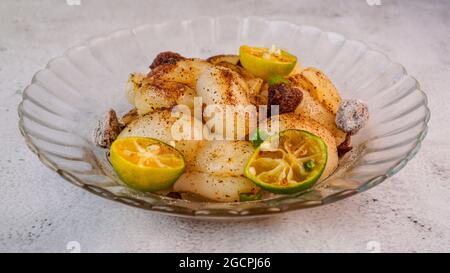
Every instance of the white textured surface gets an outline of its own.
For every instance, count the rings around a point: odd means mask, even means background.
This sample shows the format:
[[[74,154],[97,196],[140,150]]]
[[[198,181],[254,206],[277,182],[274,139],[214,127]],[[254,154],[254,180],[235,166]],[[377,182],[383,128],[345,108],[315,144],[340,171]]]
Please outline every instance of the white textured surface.
[[[450,251],[450,143],[448,121],[450,113],[450,3],[446,1],[395,1],[381,0],[382,6],[368,6],[365,0],[343,1],[185,1],[125,1],[81,0],[81,6],[69,6],[63,0],[29,1],[1,0],[0,6],[0,139],[2,154],[0,161],[0,251],[41,251],[64,252],[68,241],[79,241],[82,251],[110,251],[114,252],[135,251],[155,252],[190,251],[259,251],[263,252],[348,251],[367,252],[367,241],[377,241],[384,252]],[[429,133],[418,155],[397,175],[367,192],[327,206],[285,214],[262,220],[247,222],[206,222],[163,216],[102,199],[71,185],[43,165],[26,147],[17,128],[17,105],[20,100],[20,94],[35,72],[46,64],[49,59],[62,54],[65,49],[95,35],[107,33],[120,28],[162,21],[171,18],[188,18],[200,15],[218,16],[224,14],[265,16],[269,18],[284,19],[297,23],[314,25],[323,29],[341,33],[352,39],[366,41],[373,47],[385,52],[394,60],[404,65],[410,74],[417,78],[428,95],[432,114]]]

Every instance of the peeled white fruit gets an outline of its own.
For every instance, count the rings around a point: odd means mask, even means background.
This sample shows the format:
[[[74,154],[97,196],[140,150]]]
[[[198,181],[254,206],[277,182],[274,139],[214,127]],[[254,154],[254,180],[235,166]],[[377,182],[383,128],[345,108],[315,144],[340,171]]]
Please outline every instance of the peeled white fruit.
[[[155,68],[149,75],[158,79],[166,81],[172,81],[188,85],[191,88],[195,90],[199,76],[206,68],[214,67],[214,65],[206,61],[198,59],[186,59],[178,61],[174,64],[162,65]]]
[[[339,93],[334,85],[330,79],[320,70],[312,67],[309,67],[304,69],[298,74],[292,76],[291,80],[295,85],[299,85],[305,90],[309,92],[314,98],[335,115],[337,112],[341,99]]]
[[[201,71],[199,75],[196,87],[197,94],[202,97],[203,103],[208,104],[238,105],[245,105],[250,104],[249,100],[247,96],[248,92],[248,86],[241,76],[237,73],[228,68],[219,66],[213,66]]]
[[[195,170],[212,174],[228,176],[241,176],[244,172],[244,167],[254,150],[254,149],[251,143],[247,141],[204,141],[204,143],[198,152],[194,166]]]
[[[248,91],[247,96],[248,96],[250,101],[254,104],[256,104],[256,98],[259,94],[261,90],[261,88],[264,82],[262,79],[255,76],[246,70],[242,67],[241,66],[224,61],[225,62],[220,62],[216,65],[228,68],[240,75],[246,83],[248,87]]]
[[[180,177],[174,185],[174,191],[181,192],[189,192],[217,202],[239,202],[239,193],[246,193],[259,191],[257,187],[253,182],[242,176],[235,177],[233,176],[222,176],[199,172],[186,172]]]
[[[180,177],[174,186],[174,191],[188,192],[219,202],[234,202],[239,200],[239,193],[246,193],[253,192],[260,189],[255,184],[243,176],[245,164],[252,154],[254,149],[251,143],[247,141],[203,141],[203,145],[198,150],[192,165],[188,168],[187,172]]]
[[[214,66],[202,71],[199,76],[196,89],[197,95],[202,97],[203,102],[206,106],[204,114],[204,118],[206,122],[211,128],[216,127],[211,124],[222,117],[222,125],[230,125],[225,137],[225,131],[215,131],[215,133],[221,135],[223,139],[244,139],[251,129],[250,126],[256,126],[256,122],[251,122],[256,120],[256,107],[250,101],[248,96],[249,90],[247,84],[241,75],[228,68],[220,66]],[[216,106],[220,110],[212,110],[210,115],[207,107]],[[223,129],[226,126],[216,126]]]
[[[173,81],[167,81],[150,77],[140,74],[131,74],[126,85],[127,98],[136,108],[139,115],[143,115],[165,108],[169,109],[179,104],[186,105],[192,109],[196,92],[186,84],[180,83]]]

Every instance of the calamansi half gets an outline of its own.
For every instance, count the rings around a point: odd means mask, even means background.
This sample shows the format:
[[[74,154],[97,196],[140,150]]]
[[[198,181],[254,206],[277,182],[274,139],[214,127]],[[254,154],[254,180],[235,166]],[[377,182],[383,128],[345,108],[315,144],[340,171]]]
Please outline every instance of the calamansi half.
[[[287,194],[301,191],[313,186],[322,174],[327,162],[327,147],[324,141],[319,137],[309,132],[301,130],[290,129],[281,132],[268,138],[257,148],[245,167],[244,174],[256,184],[265,190],[276,193]]]
[[[244,45],[240,47],[240,62],[244,68],[254,75],[263,79],[267,80],[274,76],[284,76],[289,74],[294,68],[297,62],[297,57],[281,49],[277,49],[273,46],[271,49],[267,48],[257,47],[252,47]]]
[[[126,137],[115,140],[111,146],[110,151],[110,160],[114,169],[121,180],[131,187],[141,191],[152,192],[164,189],[170,187],[179,177],[183,173],[185,166],[185,162],[182,154],[177,150],[171,146],[165,143],[155,139],[142,137]]]

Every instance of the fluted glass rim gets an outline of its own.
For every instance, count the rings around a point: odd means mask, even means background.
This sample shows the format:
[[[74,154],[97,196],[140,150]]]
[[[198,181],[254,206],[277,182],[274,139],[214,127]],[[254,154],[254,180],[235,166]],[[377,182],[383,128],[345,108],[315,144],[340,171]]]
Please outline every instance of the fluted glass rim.
[[[146,24],[131,28],[125,28],[112,32],[107,35],[100,35],[92,37],[79,45],[70,48],[65,51],[63,55],[51,59],[44,68],[36,72],[30,84],[22,91],[22,100],[18,106],[19,122],[19,129],[29,149],[38,156],[39,160],[46,166],[59,174],[62,178],[75,185],[104,198],[123,203],[132,206],[144,209],[172,215],[200,218],[216,219],[229,218],[250,218],[275,214],[283,212],[329,204],[367,190],[381,183],[398,172],[417,154],[426,135],[428,130],[428,122],[430,118],[430,112],[426,93],[421,89],[418,81],[406,72],[406,70],[402,65],[392,61],[390,57],[384,53],[369,46],[367,43],[356,40],[350,40],[338,33],[325,31],[313,26],[295,24],[284,20],[269,20],[259,17],[252,16],[248,17],[240,18],[236,16],[229,16],[213,17],[203,16],[187,20],[171,20],[156,24]],[[40,148],[32,141],[24,123],[24,102],[29,99],[27,94],[30,87],[36,83],[36,76],[39,72],[49,69],[49,65],[56,60],[63,58],[67,58],[70,51],[89,46],[90,41],[100,39],[107,39],[124,30],[134,32],[139,29],[151,26],[169,24],[175,22],[189,23],[198,20],[203,19],[216,21],[225,18],[234,18],[237,20],[250,20],[254,19],[262,21],[266,23],[285,23],[297,28],[305,27],[316,30],[324,34],[338,35],[346,40],[360,43],[367,47],[367,51],[375,52],[382,55],[391,63],[397,65],[403,69],[405,76],[411,78],[415,83],[417,88],[414,91],[419,93],[424,98],[423,105],[419,105],[425,107],[425,113],[422,120],[418,120],[417,124],[423,123],[420,134],[417,137],[413,146],[399,162],[386,170],[384,174],[375,176],[366,180],[356,188],[351,190],[347,189],[328,196],[324,199],[311,201],[305,200],[301,200],[287,204],[275,205],[272,207],[251,208],[242,210],[224,209],[192,209],[165,204],[169,209],[160,203],[152,204],[143,200],[126,196],[119,196],[108,190],[99,186],[87,184],[81,179],[69,171],[59,167],[56,162],[41,152]],[[165,203],[165,198],[154,194],[152,198],[159,202]],[[273,200],[274,204],[278,200],[289,199],[289,196],[283,196]],[[180,200],[180,202],[190,202],[192,201]]]

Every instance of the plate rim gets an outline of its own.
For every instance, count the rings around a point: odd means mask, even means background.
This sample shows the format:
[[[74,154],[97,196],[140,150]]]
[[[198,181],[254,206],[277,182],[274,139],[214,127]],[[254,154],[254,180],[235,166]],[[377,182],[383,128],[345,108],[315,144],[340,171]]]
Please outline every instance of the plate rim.
[[[121,28],[107,33],[92,36],[80,43],[66,49],[62,55],[52,58],[48,62],[45,67],[35,72],[30,83],[22,91],[21,101],[18,106],[19,124],[19,130],[27,146],[38,158],[44,165],[54,171],[65,180],[78,187],[80,187],[96,195],[106,199],[119,202],[131,206],[168,215],[198,219],[244,219],[265,217],[272,215],[329,204],[365,191],[383,182],[388,178],[399,172],[418,152],[427,133],[429,128],[428,124],[431,114],[426,93],[421,89],[420,84],[416,78],[410,75],[402,64],[395,62],[385,53],[379,50],[373,48],[365,42],[353,39],[349,39],[344,35],[336,32],[326,31],[314,26],[294,23],[287,20],[272,20],[257,16],[246,16],[242,17],[229,15],[215,17],[211,16],[200,16],[189,19],[177,20],[173,19],[153,24],[142,24],[134,27],[126,28]],[[107,39],[122,31],[130,31],[134,34],[137,29],[145,27],[169,24],[174,22],[187,23],[197,20],[205,19],[215,21],[225,18],[231,18],[239,20],[248,20],[255,19],[263,21],[266,23],[286,23],[294,25],[296,27],[306,27],[315,29],[325,34],[339,35],[345,39],[345,41],[357,42],[366,46],[368,51],[372,51],[382,55],[392,64],[400,66],[404,70],[404,75],[412,79],[417,87],[415,92],[419,92],[424,98],[424,102],[419,106],[424,106],[425,110],[425,116],[420,121],[423,125],[419,134],[416,139],[415,143],[405,155],[398,163],[387,169],[383,175],[379,175],[365,181],[355,189],[351,189],[343,190],[328,196],[319,201],[310,201],[304,200],[273,210],[267,208],[262,212],[251,213],[258,209],[252,208],[242,211],[227,209],[201,209],[199,210],[179,207],[174,211],[169,211],[161,206],[153,205],[141,200],[131,197],[119,196],[104,188],[94,185],[85,184],[82,180],[73,175],[69,172],[58,167],[58,165],[44,154],[40,152],[38,147],[33,143],[25,128],[24,119],[23,105],[27,98],[27,90],[36,83],[36,75],[39,73],[48,69],[50,64],[61,58],[65,58],[70,51],[79,48],[89,46],[89,41],[97,39]],[[220,214],[210,213],[216,210],[221,212]]]

